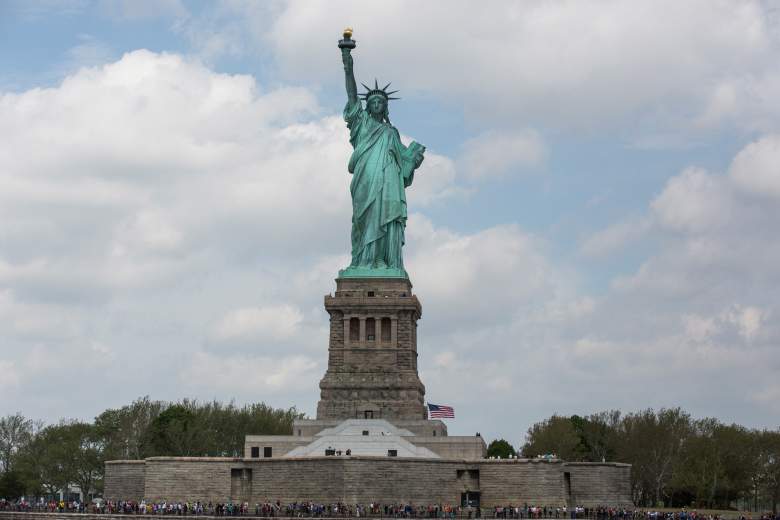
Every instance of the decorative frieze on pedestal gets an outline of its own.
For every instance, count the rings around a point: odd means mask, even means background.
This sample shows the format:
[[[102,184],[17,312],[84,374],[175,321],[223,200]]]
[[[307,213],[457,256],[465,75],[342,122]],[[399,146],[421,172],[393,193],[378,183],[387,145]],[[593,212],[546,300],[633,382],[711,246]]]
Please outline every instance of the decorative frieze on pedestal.
[[[336,294],[325,296],[325,307],[330,315],[330,332],[328,369],[320,383],[321,395],[317,410],[317,420],[338,420],[371,418],[393,420],[418,420],[427,418],[424,402],[425,389],[417,374],[417,321],[421,316],[421,302],[411,293],[412,285],[408,279],[392,278],[338,278]]]

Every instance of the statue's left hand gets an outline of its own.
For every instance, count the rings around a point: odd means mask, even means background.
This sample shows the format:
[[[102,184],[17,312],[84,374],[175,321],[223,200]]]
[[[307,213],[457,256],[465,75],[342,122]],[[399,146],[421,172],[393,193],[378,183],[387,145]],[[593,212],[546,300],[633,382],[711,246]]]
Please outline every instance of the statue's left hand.
[[[405,160],[410,162],[414,165],[414,169],[417,169],[422,164],[426,147],[414,141],[404,150],[403,154],[405,159]]]
[[[419,149],[421,150],[417,150],[414,156],[414,161],[415,169],[419,168],[422,163],[424,159],[424,149]]]

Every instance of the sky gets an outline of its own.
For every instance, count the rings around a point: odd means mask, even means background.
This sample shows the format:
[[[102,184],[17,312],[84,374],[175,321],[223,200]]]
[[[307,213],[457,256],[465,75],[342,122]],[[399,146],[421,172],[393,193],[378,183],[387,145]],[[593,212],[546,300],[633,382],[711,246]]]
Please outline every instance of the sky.
[[[704,0],[513,2],[276,2],[145,0],[0,1],[0,415],[17,412],[52,423],[63,417],[86,419],[144,396],[169,401],[190,398],[293,407],[313,417],[327,360],[328,320],[322,297],[334,291],[337,272],[349,263],[350,205],[344,76],[337,42],[345,25],[354,27],[356,80],[392,84],[402,99],[391,102],[390,117],[405,141],[427,145],[426,159],[407,192],[409,210],[404,261],[424,310],[418,329],[419,370],[428,401],[456,408],[448,432],[523,442],[527,427],[552,415],[681,406],[695,417],[713,417],[755,428],[780,427],[780,60],[780,5],[770,2]]]

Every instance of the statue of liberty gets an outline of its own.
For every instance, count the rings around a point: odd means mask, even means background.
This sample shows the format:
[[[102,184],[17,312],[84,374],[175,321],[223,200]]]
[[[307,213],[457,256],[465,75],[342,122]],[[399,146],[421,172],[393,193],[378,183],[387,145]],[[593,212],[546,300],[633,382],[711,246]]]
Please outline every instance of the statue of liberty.
[[[351,29],[345,29],[344,39],[338,43],[341,48],[346,80],[347,102],[344,112],[344,118],[350,131],[350,140],[353,150],[348,167],[349,172],[353,175],[350,187],[353,209],[351,238],[352,246],[352,257],[350,267],[339,272],[340,277],[408,277],[403,265],[402,252],[407,214],[405,188],[412,184],[414,172],[422,163],[425,147],[415,142],[406,147],[401,142],[398,130],[389,121],[388,101],[396,99],[390,96],[398,91],[387,92],[390,83],[381,89],[376,81],[373,89],[365,85],[366,92],[360,95],[365,101],[365,107],[361,104],[354,76],[351,51],[355,46]]]

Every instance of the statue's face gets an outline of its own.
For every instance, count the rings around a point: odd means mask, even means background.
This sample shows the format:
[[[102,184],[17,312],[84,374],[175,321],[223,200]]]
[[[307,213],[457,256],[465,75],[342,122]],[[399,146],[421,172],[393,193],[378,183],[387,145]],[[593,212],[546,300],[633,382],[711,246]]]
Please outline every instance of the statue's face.
[[[371,115],[380,115],[384,114],[386,105],[385,99],[378,95],[375,95],[370,98],[367,103],[367,109]]]

